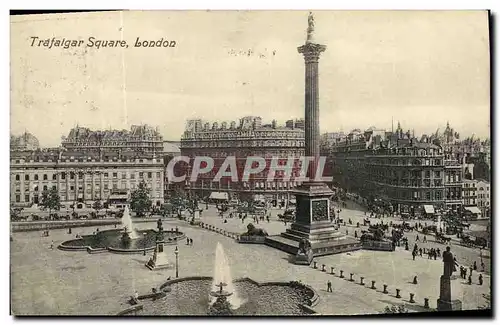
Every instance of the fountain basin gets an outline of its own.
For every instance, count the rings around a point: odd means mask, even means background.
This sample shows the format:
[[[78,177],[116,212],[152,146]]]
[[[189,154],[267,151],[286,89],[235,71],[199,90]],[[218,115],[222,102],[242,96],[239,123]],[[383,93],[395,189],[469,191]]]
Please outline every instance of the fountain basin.
[[[316,313],[311,309],[318,301],[318,296],[314,289],[306,285],[295,282],[274,282],[260,283],[248,278],[233,280],[234,287],[244,302],[238,309],[233,310],[233,316],[270,315],[308,315]],[[118,314],[122,315],[126,314],[142,316],[157,315],[180,315],[184,316],[199,315],[207,316],[209,304],[209,293],[213,288],[213,277],[189,277],[170,280],[160,285],[159,290],[171,290],[162,298],[154,301],[147,299],[141,299],[140,303],[143,309],[128,313],[126,309]]]
[[[131,239],[129,243],[122,242],[123,229],[112,229],[110,230],[103,230],[94,235],[86,235],[79,238],[66,241],[59,245],[57,249],[69,251],[86,251],[91,254],[104,252],[121,253],[143,253],[145,249],[147,252],[155,250],[157,231],[152,229],[140,230],[140,236],[136,239]],[[163,231],[164,241],[165,245],[176,245],[181,240],[186,238],[185,234],[181,232],[169,231]],[[144,237],[143,233],[147,233]]]

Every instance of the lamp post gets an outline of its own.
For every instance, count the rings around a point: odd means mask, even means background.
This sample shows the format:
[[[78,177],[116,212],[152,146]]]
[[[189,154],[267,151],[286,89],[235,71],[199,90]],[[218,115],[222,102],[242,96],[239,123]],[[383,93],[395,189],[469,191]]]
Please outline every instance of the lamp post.
[[[177,245],[174,252],[175,253],[176,259],[176,278],[178,278],[178,256],[179,252],[178,247]]]
[[[144,247],[143,256],[147,255],[146,254],[146,240],[147,232],[144,232],[143,235],[144,240],[143,243],[144,241],[144,245],[143,249]]]

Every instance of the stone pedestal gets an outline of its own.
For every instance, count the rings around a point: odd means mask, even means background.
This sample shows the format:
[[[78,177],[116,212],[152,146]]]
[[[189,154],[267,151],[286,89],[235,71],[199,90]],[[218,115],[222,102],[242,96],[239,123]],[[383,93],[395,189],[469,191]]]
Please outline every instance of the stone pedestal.
[[[156,245],[153,255],[145,265],[147,267],[151,270],[163,269],[168,268],[172,268],[173,264],[169,263],[166,252],[164,252],[164,242],[157,242]]]
[[[297,203],[296,218],[295,222],[280,236],[298,243],[304,239],[308,240],[311,245],[311,250],[312,256],[318,256],[338,253],[358,249],[360,245],[359,242],[346,236],[338,231],[330,220],[329,212],[330,208],[329,198],[333,193],[326,184],[318,182],[305,183],[294,191]]]
[[[314,257],[312,252],[310,249],[306,254],[302,253],[299,253],[295,255],[294,264],[301,265],[310,265],[313,260]]]
[[[191,217],[190,222],[191,225],[199,225],[201,222],[200,214],[200,210],[195,210]]]
[[[461,297],[461,292],[460,281],[454,276],[451,277],[443,275],[440,278],[440,297],[437,301],[437,307],[438,311],[445,311],[462,310],[462,303],[460,299]]]

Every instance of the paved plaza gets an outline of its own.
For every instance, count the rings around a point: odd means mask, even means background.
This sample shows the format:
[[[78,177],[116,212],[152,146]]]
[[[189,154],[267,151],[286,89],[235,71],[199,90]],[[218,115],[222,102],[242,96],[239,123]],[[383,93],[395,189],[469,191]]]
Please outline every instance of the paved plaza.
[[[394,252],[359,251],[350,253],[316,258],[318,269],[308,266],[299,266],[288,263],[288,254],[267,246],[237,244],[234,240],[219,234],[192,226],[183,221],[169,220],[164,222],[164,228],[177,227],[195,242],[193,246],[188,246],[183,242],[179,242],[179,272],[181,277],[197,275],[212,276],[217,242],[222,244],[230,261],[233,278],[248,277],[261,282],[299,280],[312,286],[320,295],[320,303],[314,308],[320,314],[360,314],[381,312],[387,305],[405,303],[410,311],[423,311],[423,298],[429,297],[431,308],[435,308],[439,292],[439,277],[442,272],[442,262],[422,258],[412,261],[411,254],[399,248]],[[129,255],[120,255],[109,253],[91,255],[85,252],[67,252],[49,248],[53,239],[55,245],[75,237],[67,234],[65,229],[51,231],[51,237],[42,237],[37,232],[15,233],[11,248],[12,310],[15,315],[83,315],[105,315],[114,314],[128,307],[127,300],[136,290],[140,293],[147,293],[170,277],[176,276],[173,269],[151,271],[143,265],[148,257],[141,254]],[[463,309],[474,309],[486,303],[482,294],[489,293],[490,279],[487,275],[483,285],[479,287],[476,274],[473,279],[473,285],[463,284]],[[203,221],[211,220],[218,225],[228,226],[228,231],[245,230],[246,225],[236,218],[224,224],[219,217],[204,214]],[[264,228],[275,229],[279,234],[280,221],[260,223]],[[136,223],[138,229],[155,228],[155,221],[148,223]],[[91,234],[95,228],[79,228],[79,234]],[[329,279],[332,283],[333,293],[326,293],[326,283]],[[409,294],[414,292],[416,303],[408,304]],[[383,283],[388,285],[389,294],[381,293]],[[396,288],[401,289],[401,300],[394,297]],[[174,246],[169,246],[170,256],[174,262]],[[409,282],[418,275],[419,285],[414,285]],[[377,290],[369,289],[372,280],[376,281]],[[338,278],[340,269],[344,271],[345,279]],[[354,282],[348,281],[349,273],[354,273]],[[331,267],[335,267],[336,275],[328,274]],[[327,272],[321,272],[321,264],[326,264]],[[363,286],[359,284],[359,276],[365,277]]]
[[[319,303],[313,308],[320,314],[355,314],[380,313],[387,305],[404,303],[410,311],[423,311],[424,298],[429,298],[430,307],[435,309],[439,291],[439,277],[442,273],[442,261],[419,258],[413,261],[410,252],[400,248],[393,252],[360,251],[316,258],[318,268],[290,264],[286,253],[264,245],[240,244],[225,236],[190,225],[184,221],[169,219],[163,223],[166,230],[176,226],[189,237],[193,238],[194,246],[187,246],[184,241],[179,243],[179,273],[180,277],[198,275],[213,276],[216,243],[222,243],[231,265],[233,278],[248,277],[261,282],[272,281],[301,281],[312,286],[320,296]],[[127,299],[137,290],[140,294],[147,293],[170,277],[175,277],[175,269],[151,271],[143,265],[149,257],[141,254],[123,255],[108,253],[90,255],[85,252],[69,252],[49,248],[53,239],[55,246],[66,240],[74,238],[75,233],[91,234],[95,228],[73,229],[73,235],[68,235],[66,229],[52,230],[49,237],[43,237],[37,232],[14,233],[11,244],[12,312],[17,315],[110,315],[128,307]],[[486,304],[483,294],[490,294],[490,277],[485,274],[482,287],[477,284],[478,273],[474,273],[472,285],[463,284],[463,309],[473,309]],[[237,217],[225,222],[209,209],[203,213],[203,221],[234,232],[244,232],[248,223],[253,221],[247,219],[243,225]],[[277,234],[285,230],[285,225],[276,218],[278,210],[274,210],[271,222],[264,221],[258,224],[272,234]],[[458,255],[459,262],[476,258],[479,253],[472,249],[452,244],[452,252]],[[157,223],[153,220],[148,223],[135,223],[137,229],[155,228]],[[174,246],[167,246],[166,250],[174,263]],[[344,209],[344,214],[363,215],[360,211]],[[332,283],[333,293],[326,292],[326,284],[329,279]],[[401,289],[402,299],[395,298],[395,288]],[[415,293],[415,303],[409,303],[409,293]],[[376,281],[377,290],[369,289],[372,280]],[[383,284],[387,284],[389,294],[382,294]],[[420,282],[416,285],[411,283],[415,274]],[[335,275],[328,274],[331,266],[335,268]],[[348,281],[350,273],[354,273],[354,282]],[[359,284],[360,276],[364,277],[365,286]],[[344,271],[345,278],[338,277],[340,269]],[[326,265],[327,272],[321,272],[322,263]],[[110,226],[99,229],[114,228]],[[439,244],[431,243],[434,247]]]

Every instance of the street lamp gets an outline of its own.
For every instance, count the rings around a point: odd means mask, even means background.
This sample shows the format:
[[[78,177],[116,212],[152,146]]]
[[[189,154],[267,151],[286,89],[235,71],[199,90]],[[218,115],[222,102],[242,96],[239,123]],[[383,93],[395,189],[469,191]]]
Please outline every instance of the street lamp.
[[[146,254],[146,240],[147,232],[145,232],[143,233],[144,239],[144,247],[143,256],[147,255]]]
[[[176,259],[176,278],[178,278],[178,256],[179,252],[178,247],[177,245],[174,252],[175,253]]]

